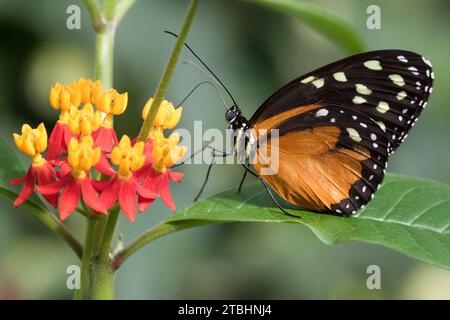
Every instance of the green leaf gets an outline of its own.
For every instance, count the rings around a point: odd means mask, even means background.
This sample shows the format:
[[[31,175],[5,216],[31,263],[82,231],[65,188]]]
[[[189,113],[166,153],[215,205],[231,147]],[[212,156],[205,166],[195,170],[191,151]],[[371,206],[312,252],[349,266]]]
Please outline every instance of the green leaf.
[[[333,13],[319,6],[310,3],[294,0],[247,0],[250,2],[256,4],[284,13],[292,15],[299,19],[327,37],[339,43],[344,49],[350,53],[358,53],[364,50],[364,45],[360,37],[355,31],[353,27],[347,22]]]
[[[17,157],[14,152],[4,140],[0,138],[0,194],[9,199],[13,201],[17,198],[19,188],[11,185],[9,181],[14,178],[19,178],[25,176],[26,172],[24,168]],[[45,204],[36,196],[34,194],[28,204],[36,208],[45,208]]]
[[[450,270],[450,187],[441,183],[415,178],[396,175],[388,175],[384,183],[370,204],[356,216],[348,218],[316,213],[300,210],[289,210],[294,214],[302,217],[296,218],[285,215],[271,205],[267,195],[258,182],[245,184],[242,193],[237,193],[235,189],[223,192],[209,198],[202,200],[175,214],[168,220],[168,224],[189,224],[189,227],[211,223],[236,222],[272,222],[297,223],[306,225],[324,242],[328,244],[335,244],[343,241],[354,240],[383,245],[415,258]]]

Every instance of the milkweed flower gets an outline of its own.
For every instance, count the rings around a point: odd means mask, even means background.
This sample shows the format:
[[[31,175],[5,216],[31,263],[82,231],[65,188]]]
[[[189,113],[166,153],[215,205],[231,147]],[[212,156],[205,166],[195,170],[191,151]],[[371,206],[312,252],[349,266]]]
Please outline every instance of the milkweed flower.
[[[110,152],[118,143],[117,136],[113,127],[113,116],[117,116],[123,114],[126,109],[128,101],[128,93],[119,94],[115,89],[110,89],[101,96],[98,96],[96,103],[97,109],[104,113],[105,117],[101,125],[99,130],[95,134],[95,144],[101,146],[105,151]]]
[[[10,183],[13,185],[25,184],[14,203],[14,207],[17,207],[22,204],[31,196],[35,189],[35,185],[39,186],[49,184],[56,181],[56,172],[52,164],[45,159],[41,154],[47,149],[47,135],[46,128],[42,122],[35,130],[26,124],[22,126],[22,135],[16,134],[13,135],[16,146],[21,152],[32,158],[32,163],[29,168],[25,177],[11,180]],[[48,195],[44,197],[52,206],[56,208],[58,203],[58,195]]]
[[[133,146],[129,137],[124,135],[121,139],[119,144],[112,150],[111,157],[111,162],[119,167],[116,177],[111,181],[106,183],[106,187],[101,196],[102,201],[108,209],[118,200],[121,208],[127,218],[133,223],[136,216],[136,195],[138,194],[140,198],[149,201],[156,198],[158,194],[140,185],[138,177],[134,174],[144,166],[145,162],[144,148],[145,146],[143,142],[137,142]]]
[[[170,191],[170,181],[180,182],[184,174],[170,170],[174,165],[181,160],[186,152],[186,148],[178,145],[180,138],[179,133],[173,133],[166,137],[163,130],[175,128],[181,118],[182,108],[176,108],[166,99],[162,103],[150,132],[145,142],[138,142],[125,134],[119,142],[113,126],[113,118],[124,113],[128,102],[128,94],[112,89],[104,90],[101,82],[82,78],[69,84],[56,84],[51,88],[49,98],[51,107],[61,112],[49,138],[43,123],[34,129],[27,125],[22,126],[22,135],[14,134],[14,140],[19,150],[32,158],[32,163],[25,177],[11,180],[14,185],[25,184],[13,205],[17,206],[25,202],[36,189],[53,207],[59,208],[60,219],[65,220],[77,209],[80,203],[91,208],[94,214],[107,214],[109,209],[117,203],[128,219],[134,223],[137,211],[142,212],[150,206],[157,197],[161,197],[162,201],[171,209],[176,210]],[[154,99],[150,99],[145,106],[142,115],[146,118]]]
[[[96,212],[106,214],[107,210],[101,201],[94,186],[94,182],[89,176],[90,170],[99,162],[101,155],[101,147],[93,148],[93,137],[87,136],[78,141],[75,139],[71,139],[68,149],[67,163],[70,167],[69,171],[58,181],[47,185],[38,187],[37,191],[45,196],[52,195],[57,195],[61,190],[60,209],[60,219],[65,220],[77,207],[81,197],[89,207]]]
[[[158,194],[169,209],[175,211],[176,207],[172,198],[170,190],[170,181],[175,182],[180,182],[183,177],[183,173],[175,172],[170,169],[173,165],[182,160],[187,150],[185,146],[178,146],[180,137],[178,133],[174,132],[168,137],[164,137],[164,129],[174,129],[181,119],[182,111],[182,107],[174,108],[173,104],[165,99],[161,104],[155,119],[154,124],[149,134],[148,140],[151,141],[151,147],[147,148],[147,152],[151,155],[152,162],[147,162],[145,166],[140,173],[143,178],[143,182],[142,186]],[[139,211],[142,212],[148,208],[155,199],[149,199],[139,198]],[[146,104],[142,112],[143,119],[146,120],[154,99],[150,98]]]

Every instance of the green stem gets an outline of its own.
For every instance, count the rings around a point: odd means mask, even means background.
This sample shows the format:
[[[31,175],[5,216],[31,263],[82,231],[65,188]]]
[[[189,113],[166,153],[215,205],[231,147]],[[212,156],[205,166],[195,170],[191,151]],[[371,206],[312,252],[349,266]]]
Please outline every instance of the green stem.
[[[99,257],[95,261],[91,266],[90,291],[90,299],[95,300],[110,300],[114,299],[114,272],[112,268],[112,261],[110,257],[103,259]]]
[[[154,96],[152,107],[149,111],[148,115],[142,126],[141,130],[138,137],[139,141],[144,141],[147,139],[161,103],[167,90],[176,65],[191,25],[198,4],[198,0],[191,0],[188,11],[171,55],[169,59]]]
[[[120,213],[120,209],[118,206],[117,208],[111,209],[109,215],[108,221],[104,232],[103,237],[101,244],[102,244],[99,253],[99,258],[104,260],[104,259],[108,258],[111,251],[111,244],[114,233],[115,227]]]
[[[159,224],[146,231],[142,234],[136,239],[128,246],[122,250],[114,257],[113,262],[113,270],[117,270],[129,257],[142,248],[151,242],[166,235],[179,231],[186,229],[195,227],[203,225],[209,223],[195,220],[187,220],[185,221],[181,221],[174,223],[170,223],[166,221]]]
[[[109,215],[100,244],[100,250],[91,266],[90,298],[94,300],[112,300],[114,297],[114,271],[112,267],[112,260],[110,256],[111,250],[111,242],[120,211],[119,207],[109,210]]]
[[[110,21],[111,21],[114,19],[115,15],[116,5],[117,1],[115,0],[104,0],[103,11],[107,20]]]
[[[58,218],[50,212],[29,200],[21,206],[26,209],[36,218],[40,221],[51,230],[61,237],[75,253],[81,260],[83,253],[83,248],[81,244],[66,226],[62,224]],[[17,198],[17,194],[4,188],[0,188],[0,194],[13,201]]]
[[[96,38],[96,52],[95,69],[96,79],[101,80],[105,89],[111,88],[113,83],[113,54],[114,44],[115,28],[111,25],[97,33]]]
[[[86,6],[91,17],[93,28],[97,31],[99,31],[103,29],[105,25],[103,21],[102,17],[96,2],[95,0],[84,0]]]
[[[88,221],[88,225],[86,233],[85,246],[82,259],[81,269],[81,273],[80,288],[75,291],[74,296],[74,300],[83,300],[86,289],[89,288],[89,279],[90,275],[91,263],[93,249],[95,236],[96,222],[95,218],[90,217]]]

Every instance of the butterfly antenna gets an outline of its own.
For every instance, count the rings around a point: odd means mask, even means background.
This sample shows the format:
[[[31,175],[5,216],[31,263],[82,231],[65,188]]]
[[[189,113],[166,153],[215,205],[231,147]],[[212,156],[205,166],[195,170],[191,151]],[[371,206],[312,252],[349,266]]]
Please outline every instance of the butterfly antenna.
[[[204,66],[223,88],[225,90],[232,100],[235,106],[236,105],[237,107],[237,104],[234,98],[230,92],[223,83],[214,73],[203,61],[194,51],[187,43],[184,43],[185,47],[193,54],[196,59],[198,59],[200,63]],[[165,33],[169,34],[177,38],[178,38],[178,35],[170,31],[165,31]]]
[[[178,104],[176,108],[178,108],[182,106],[187,100],[199,87],[203,85],[208,84],[213,87],[214,90],[216,91],[220,98],[226,109],[228,109],[227,105],[223,97],[216,86],[215,85],[215,84],[209,81],[203,81],[199,83],[186,95],[186,97],[182,99],[182,101]]]

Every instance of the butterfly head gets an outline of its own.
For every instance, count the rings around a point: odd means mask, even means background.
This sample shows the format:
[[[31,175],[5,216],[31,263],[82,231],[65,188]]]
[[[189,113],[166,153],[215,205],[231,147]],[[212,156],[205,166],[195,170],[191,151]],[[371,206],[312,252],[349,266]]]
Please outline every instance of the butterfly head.
[[[244,116],[243,116],[241,111],[237,105],[234,105],[228,109],[227,110],[225,116],[226,120],[229,124],[231,129],[247,128],[247,123],[248,122]]]

